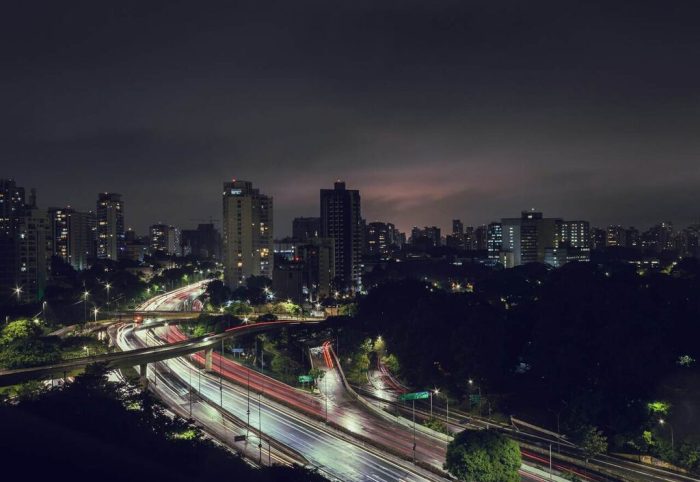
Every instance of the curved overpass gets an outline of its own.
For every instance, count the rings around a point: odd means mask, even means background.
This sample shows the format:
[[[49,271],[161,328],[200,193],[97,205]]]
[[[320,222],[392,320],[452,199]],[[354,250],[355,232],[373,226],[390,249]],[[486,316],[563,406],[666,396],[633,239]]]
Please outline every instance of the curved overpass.
[[[104,363],[110,368],[123,368],[146,364],[178,357],[209,349],[221,342],[221,340],[239,335],[258,332],[283,326],[287,326],[314,323],[319,322],[301,322],[297,320],[280,320],[272,322],[262,322],[237,326],[229,329],[219,334],[190,339],[170,344],[121,352],[78,358],[50,365],[11,370],[0,371],[0,386],[13,385],[31,380],[62,377],[68,372],[80,369],[84,369],[87,365],[95,363]]]

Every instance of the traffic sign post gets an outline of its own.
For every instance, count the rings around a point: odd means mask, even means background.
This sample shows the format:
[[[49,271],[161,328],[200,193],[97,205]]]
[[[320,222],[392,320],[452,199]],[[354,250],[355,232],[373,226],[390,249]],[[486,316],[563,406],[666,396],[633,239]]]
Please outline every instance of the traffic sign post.
[[[314,378],[312,376],[308,375],[302,375],[298,377],[298,382],[301,383],[309,383],[313,382]]]
[[[430,395],[428,391],[423,391],[421,392],[407,393],[399,396],[399,400],[404,401],[413,401],[423,399],[427,399],[431,396]]]
[[[399,400],[404,401],[412,401],[412,411],[413,433],[413,463],[416,464],[416,432],[415,409],[415,401],[430,398],[430,393],[427,391],[420,392],[416,392],[403,394],[399,396]]]

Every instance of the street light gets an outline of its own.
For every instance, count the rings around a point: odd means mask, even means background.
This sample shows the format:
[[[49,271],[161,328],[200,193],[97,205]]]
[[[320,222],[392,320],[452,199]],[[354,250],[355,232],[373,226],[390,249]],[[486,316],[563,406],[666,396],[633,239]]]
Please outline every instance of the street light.
[[[449,434],[449,398],[446,393],[445,395],[446,405],[446,430],[447,428]],[[436,396],[440,394],[440,389],[438,388],[434,388],[433,392]]]
[[[21,287],[20,286],[16,286],[13,290],[14,293],[17,297],[18,302],[19,302],[22,291],[23,291]]]
[[[109,308],[110,302],[110,293],[111,285],[110,283],[106,283],[105,286],[105,288],[107,292],[107,305]]]
[[[87,356],[89,357],[90,355],[89,351],[89,347],[87,346],[83,346],[83,350],[86,351]]]
[[[672,425],[669,422],[668,425],[670,430],[671,440],[672,451],[674,451],[674,434]],[[666,423],[667,422],[663,419],[659,419],[659,424],[663,427]]]
[[[84,318],[84,322],[87,323],[87,300],[89,295],[89,291],[86,290],[83,294],[84,308],[84,314],[85,312]]]

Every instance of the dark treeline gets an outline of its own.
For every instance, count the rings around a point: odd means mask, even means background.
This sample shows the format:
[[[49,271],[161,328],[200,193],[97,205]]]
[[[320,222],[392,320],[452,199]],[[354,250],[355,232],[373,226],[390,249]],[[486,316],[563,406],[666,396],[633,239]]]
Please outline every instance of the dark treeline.
[[[68,386],[39,393],[27,389],[19,403],[0,404],[0,424],[7,435],[0,442],[0,452],[3,461],[10,462],[17,475],[30,480],[123,480],[148,481],[158,480],[185,481],[202,480],[287,481],[321,481],[325,479],[305,469],[280,467],[253,469],[241,459],[204,438],[199,430],[184,419],[168,416],[161,405],[148,393],[127,385],[107,381],[104,370],[94,366]]]
[[[700,432],[682,405],[693,406],[691,382],[698,373],[696,361],[700,356],[700,267],[697,260],[683,260],[665,273],[638,273],[634,266],[626,264],[571,263],[555,271],[537,264],[509,270],[476,270],[464,278],[452,277],[452,283],[470,283],[469,292],[452,293],[427,272],[422,280],[394,280],[378,284],[359,303],[358,317],[346,322],[345,339],[384,336],[389,351],[398,357],[402,375],[412,386],[426,389],[436,386],[448,389],[452,396],[463,399],[478,386],[490,404],[504,414],[523,414],[552,428],[559,417],[563,430],[574,431],[588,425],[600,427],[616,446],[648,450],[651,438],[643,432],[657,430],[659,415],[648,404],[658,399],[667,402],[660,414],[669,415],[690,434]],[[674,402],[673,397],[684,400],[682,404]]]

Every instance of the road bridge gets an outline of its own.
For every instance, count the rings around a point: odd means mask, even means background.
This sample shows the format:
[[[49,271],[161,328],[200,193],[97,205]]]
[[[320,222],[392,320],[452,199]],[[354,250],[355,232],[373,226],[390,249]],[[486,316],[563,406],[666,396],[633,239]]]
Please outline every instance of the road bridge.
[[[211,361],[213,347],[224,340],[232,337],[288,326],[307,324],[314,324],[319,322],[302,322],[298,320],[277,320],[279,321],[252,323],[233,327],[219,334],[214,334],[170,344],[114,353],[76,358],[50,365],[11,370],[0,371],[0,386],[12,385],[32,380],[64,377],[67,373],[83,369],[88,365],[96,363],[103,363],[111,369],[139,366],[141,374],[145,381],[146,366],[150,363],[180,357],[201,351],[205,351],[205,358]]]

